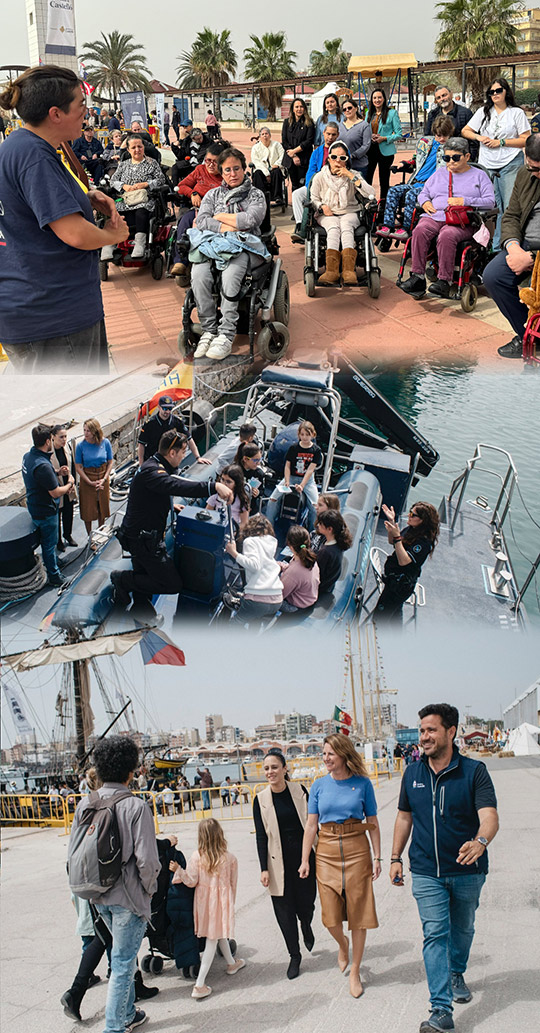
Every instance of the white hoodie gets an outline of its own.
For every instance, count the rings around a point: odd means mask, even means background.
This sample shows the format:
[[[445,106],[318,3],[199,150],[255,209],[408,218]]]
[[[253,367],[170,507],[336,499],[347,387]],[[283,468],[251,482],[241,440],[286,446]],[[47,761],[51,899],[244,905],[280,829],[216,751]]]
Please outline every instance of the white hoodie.
[[[281,568],[274,558],[277,546],[277,539],[271,535],[265,535],[260,537],[247,537],[243,543],[243,552],[236,557],[238,564],[246,570],[246,577],[245,594],[251,596],[278,596],[282,598]]]

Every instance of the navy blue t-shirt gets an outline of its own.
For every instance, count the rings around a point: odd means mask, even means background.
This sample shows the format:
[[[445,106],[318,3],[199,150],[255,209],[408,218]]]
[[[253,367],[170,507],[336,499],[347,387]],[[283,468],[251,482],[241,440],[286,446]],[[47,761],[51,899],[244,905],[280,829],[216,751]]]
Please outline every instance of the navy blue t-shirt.
[[[88,328],[104,318],[99,277],[99,251],[84,251],[63,243],[49,227],[50,223],[68,214],[81,213],[84,218],[93,223],[93,210],[85,193],[63,163],[53,147],[29,130],[20,129],[10,134],[0,149],[0,340],[9,344],[22,343],[62,336]]]
[[[43,519],[55,513],[58,507],[58,500],[52,497],[49,492],[59,487],[58,477],[51,463],[51,455],[40,450],[33,445],[29,452],[23,456],[22,471],[26,492],[27,509],[32,517],[36,519]]]

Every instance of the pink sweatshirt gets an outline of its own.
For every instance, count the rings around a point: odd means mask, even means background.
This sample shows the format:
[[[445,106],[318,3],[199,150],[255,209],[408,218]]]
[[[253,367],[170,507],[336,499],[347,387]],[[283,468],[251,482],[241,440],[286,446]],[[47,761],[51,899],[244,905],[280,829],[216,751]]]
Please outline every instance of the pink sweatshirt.
[[[283,595],[287,602],[301,609],[309,607],[317,601],[320,576],[317,562],[310,571],[294,556],[291,561],[281,574],[281,578],[283,586]]]

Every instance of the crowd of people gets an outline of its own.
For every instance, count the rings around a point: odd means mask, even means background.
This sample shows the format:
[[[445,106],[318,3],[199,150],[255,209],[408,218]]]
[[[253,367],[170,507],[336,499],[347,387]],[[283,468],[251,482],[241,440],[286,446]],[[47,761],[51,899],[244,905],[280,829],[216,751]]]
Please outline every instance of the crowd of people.
[[[135,119],[127,128],[117,113],[86,108],[78,77],[70,70],[44,65],[25,71],[1,94],[0,107],[16,110],[24,129],[9,135],[0,152],[0,192],[4,209],[5,271],[0,296],[0,338],[11,360],[21,372],[33,372],[66,362],[83,371],[107,369],[108,353],[97,264],[112,260],[117,245],[132,239],[131,260],[149,260],[146,248],[157,189],[168,184],[188,206],[178,219],[178,248],[173,272],[192,284],[204,331],[195,356],[221,361],[230,354],[238,323],[238,291],[245,274],[270,258],[260,238],[268,203],[287,204],[289,183],[296,226],[292,241],[305,240],[306,197],[312,196],[316,217],[328,234],[327,264],[320,284],[332,286],[340,282],[356,284],[354,234],[360,204],[375,194],[374,177],[378,176],[380,236],[408,239],[414,210],[422,209],[413,233],[411,277],[399,285],[415,299],[426,296],[425,259],[436,241],[439,276],[426,295],[450,297],[457,246],[476,232],[466,210],[497,205],[499,213],[492,243],[495,264],[486,274],[485,285],[517,334],[500,352],[504,357],[519,357],[525,312],[518,295],[519,284],[529,273],[536,251],[534,212],[538,141],[507,80],[499,76],[488,87],[485,105],[473,113],[444,86],[437,87],[423,137],[417,142],[415,166],[407,183],[390,185],[390,172],[403,131],[397,111],[392,107],[382,86],[376,84],[364,111],[349,89],[326,95],[322,113],[314,123],[304,99],[295,98],[283,123],[280,142],[265,125],[251,151],[252,175],[247,172],[245,153],[220,141],[216,116],[209,110],[202,128],[175,113],[167,125],[167,140],[176,159],[168,177],[150,133]],[[89,178],[90,190],[83,189],[57,153],[62,143],[70,140],[76,160]],[[532,207],[526,209],[516,236],[511,201],[519,203],[523,184],[530,184]],[[213,293],[212,257],[220,258],[222,314],[218,325]],[[105,175],[118,201],[98,188]],[[61,286],[63,305],[51,305],[49,300]],[[109,133],[106,149],[95,134],[101,127]],[[396,228],[396,212],[404,208]]]
[[[235,899],[241,867],[228,849],[222,826],[212,816],[198,821],[198,844],[188,861],[178,849],[177,835],[157,840],[151,810],[140,794],[139,751],[134,741],[122,735],[99,740],[92,753],[93,768],[85,776],[85,795],[75,811],[68,850],[68,874],[83,940],[83,954],[76,977],[61,1001],[67,1013],[78,1020],[84,993],[98,978],[94,970],[106,950],[110,962],[104,1033],[122,1033],[144,1023],[147,1014],[135,1003],[158,993],[159,987],[146,987],[137,968],[137,957],[145,934],[193,980],[192,998],[202,1001],[213,993],[207,979],[219,946],[227,974],[233,976],[246,966],[236,946]],[[361,754],[348,735],[333,733],[324,738],[323,758],[328,774],[315,780],[310,788],[290,780],[285,757],[277,747],[269,749],[263,764],[267,786],[254,797],[253,812],[261,885],[268,891],[288,955],[287,979],[299,978],[302,960],[300,936],[308,953],[315,948],[313,921],[318,895],[322,923],[337,944],[337,966],[342,973],[348,972],[350,995],[357,1000],[364,992],[361,971],[368,930],[379,927],[373,886],[382,873],[381,837],[375,793]],[[424,937],[423,956],[430,996],[430,1015],[420,1026],[422,1033],[453,1031],[453,1005],[470,1002],[473,994],[464,979],[474,934],[474,918],[488,869],[487,847],[498,831],[497,800],[485,764],[461,756],[454,742],[460,717],[454,706],[444,703],[425,706],[419,713],[421,755],[411,758],[402,780],[388,872],[393,887],[404,886],[403,850],[412,834],[408,861]],[[88,827],[115,820],[123,864],[115,878],[95,885],[88,874]]]

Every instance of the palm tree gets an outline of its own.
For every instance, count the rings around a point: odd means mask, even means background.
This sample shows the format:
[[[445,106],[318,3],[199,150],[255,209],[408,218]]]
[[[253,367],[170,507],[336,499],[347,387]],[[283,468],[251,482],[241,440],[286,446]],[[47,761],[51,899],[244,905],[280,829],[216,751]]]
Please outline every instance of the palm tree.
[[[248,78],[253,80],[270,81],[294,77],[297,53],[286,49],[287,39],[285,32],[281,31],[273,33],[266,33],[259,37],[255,35],[249,35],[254,46],[244,49],[245,72]],[[284,88],[276,87],[259,89],[259,94],[262,104],[268,108],[269,120],[275,120],[276,107],[281,104]]]
[[[472,61],[476,58],[517,53],[518,32],[513,20],[521,5],[512,0],[450,0],[450,2],[435,4],[438,11],[436,17],[443,26],[436,42],[437,56],[452,60]],[[495,67],[470,70],[468,76],[473,95],[473,101],[480,102],[484,97],[486,87],[500,71]]]
[[[115,30],[108,35],[101,32],[101,39],[84,44],[81,59],[85,62],[88,76],[97,91],[106,92],[116,106],[119,92],[126,90],[142,90],[150,93],[149,78],[150,72],[146,65],[146,58],[143,45],[134,42],[134,37],[130,34],[122,34]]]
[[[331,40],[324,40],[324,51],[315,50],[310,53],[310,60],[311,74],[331,77],[332,75],[347,72],[349,62],[351,54],[342,49],[343,42],[342,38],[336,38]]]
[[[237,62],[237,56],[232,46],[229,29],[214,33],[208,26],[198,33],[190,51],[185,51],[180,54],[179,59],[181,63],[177,69],[177,83],[182,89],[189,90],[206,89],[227,84],[230,80],[230,76],[236,74]]]

